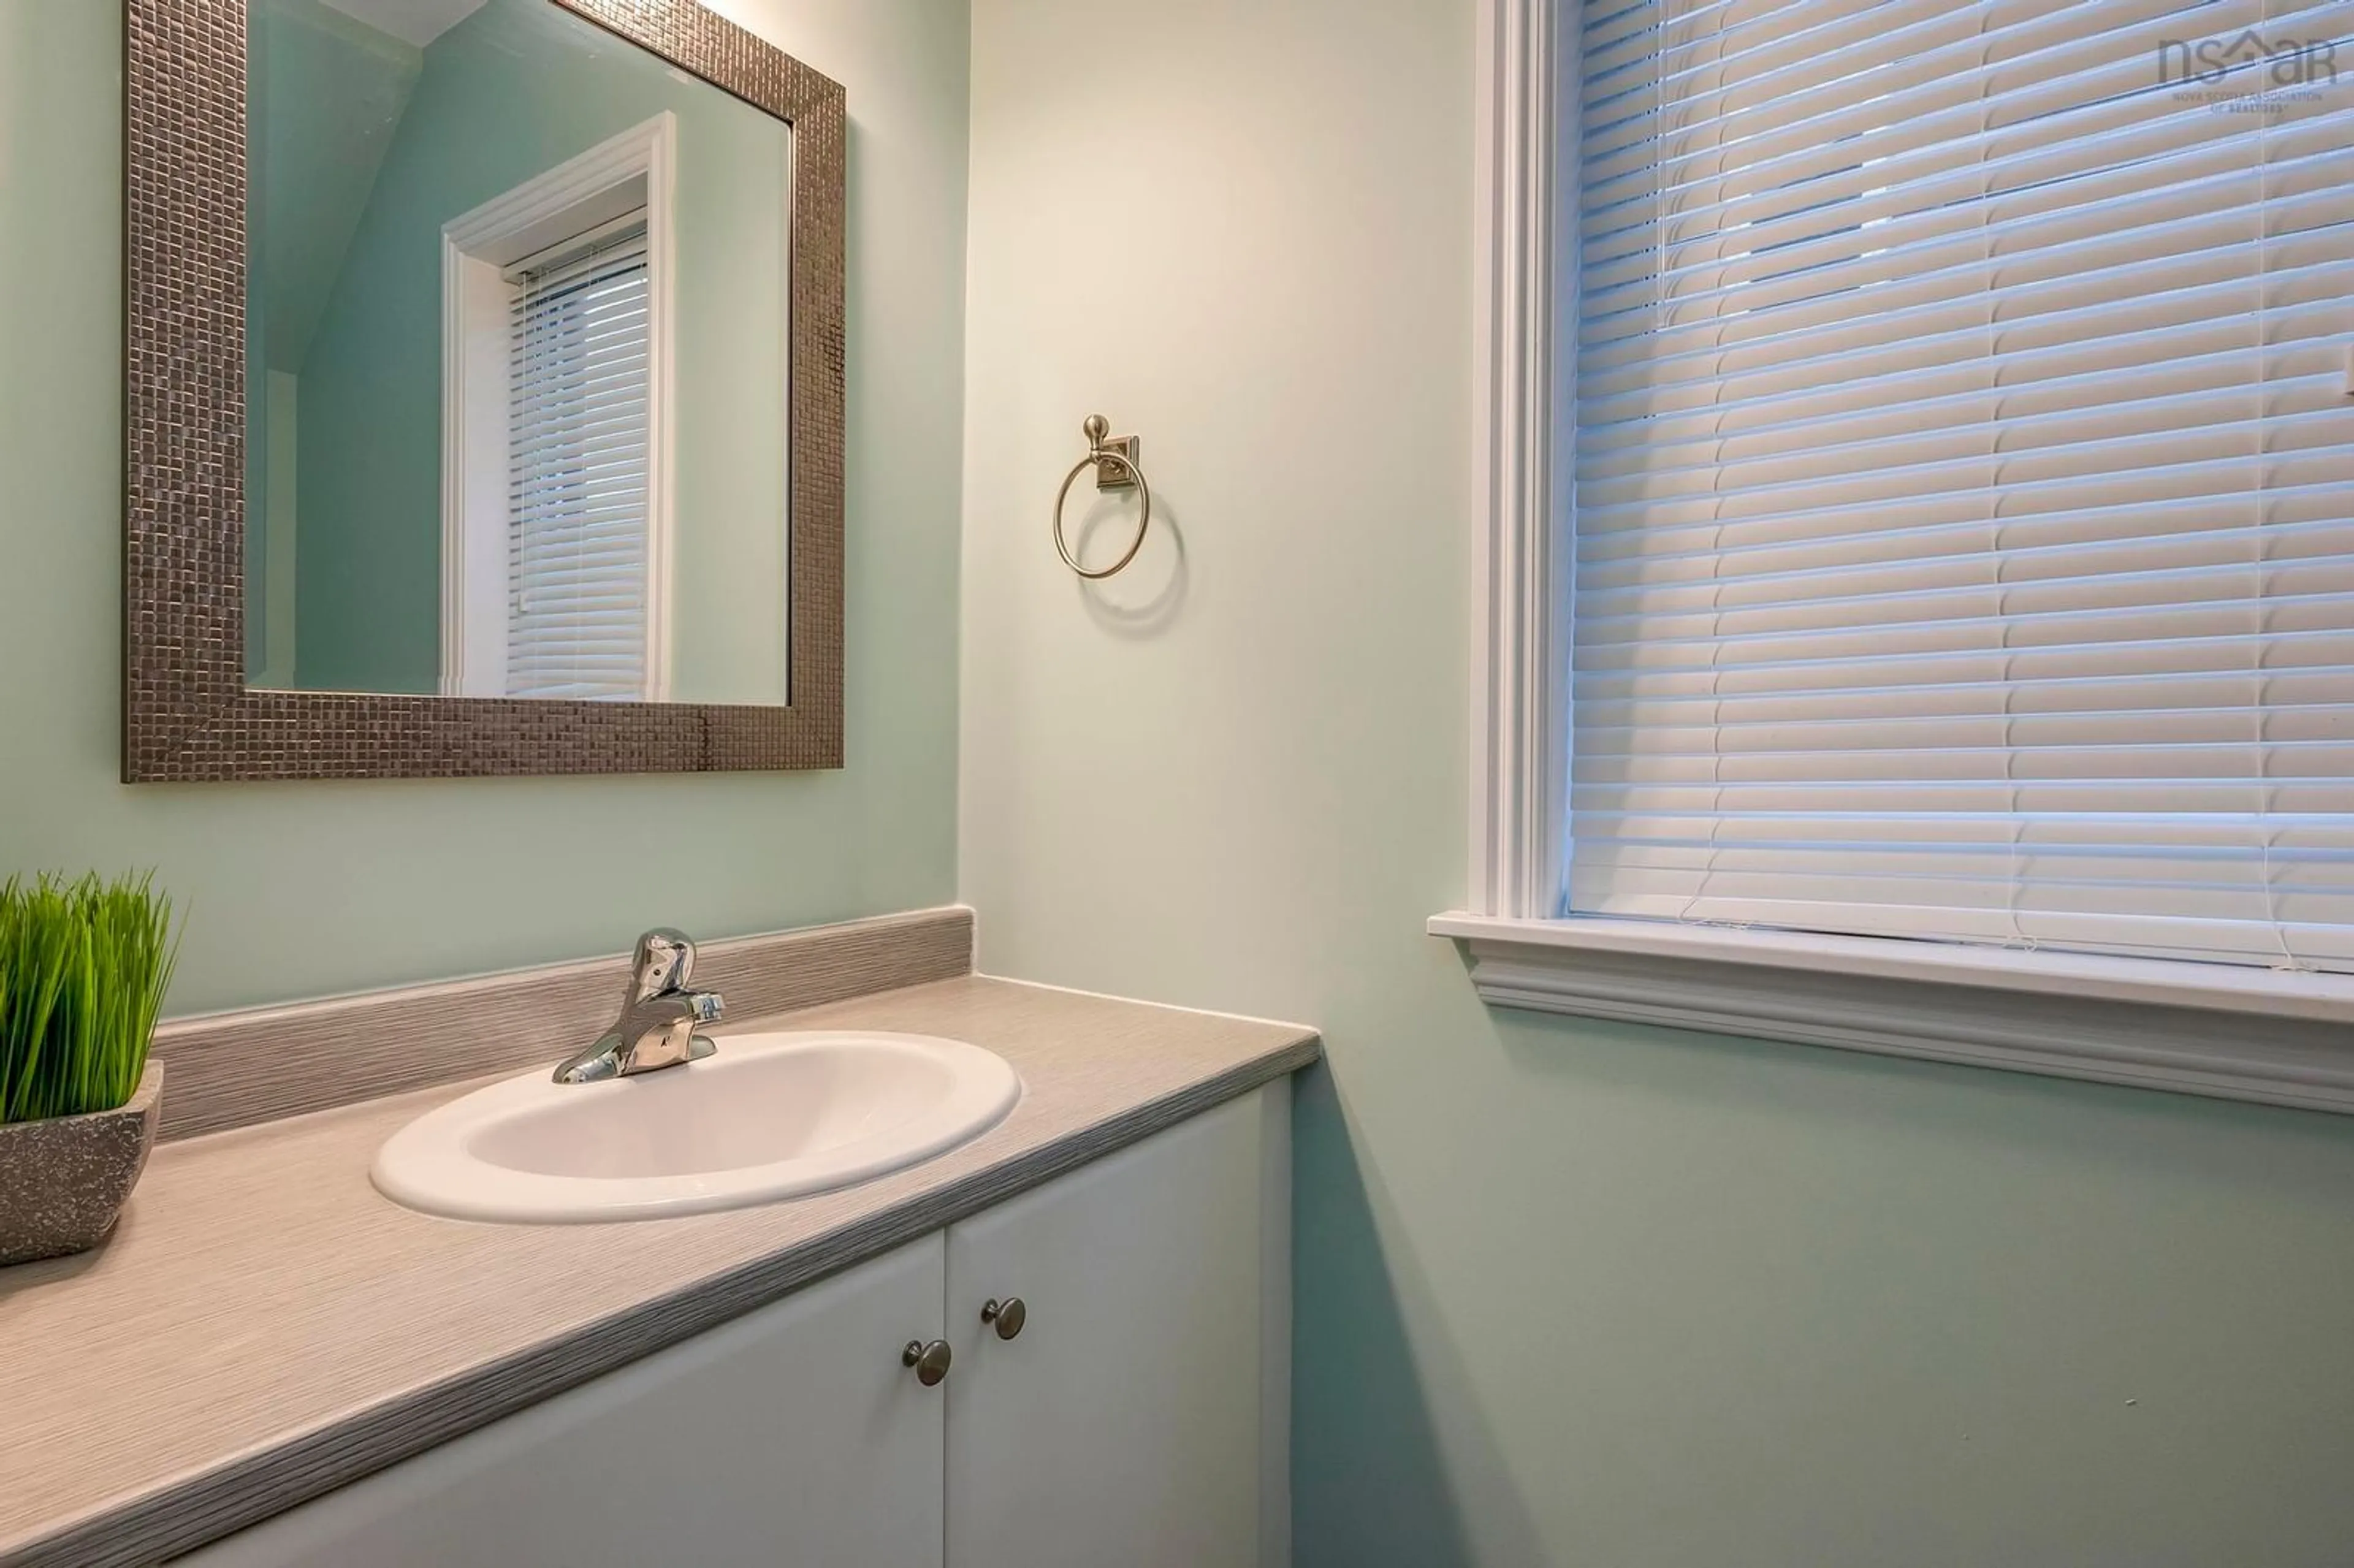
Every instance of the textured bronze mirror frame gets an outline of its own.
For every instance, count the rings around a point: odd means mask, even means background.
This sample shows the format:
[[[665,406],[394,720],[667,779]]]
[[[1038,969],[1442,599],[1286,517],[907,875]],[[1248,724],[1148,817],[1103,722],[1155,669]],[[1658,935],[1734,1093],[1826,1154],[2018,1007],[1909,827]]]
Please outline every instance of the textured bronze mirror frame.
[[[845,103],[843,87],[690,0],[551,0],[791,124],[795,173],[790,228],[790,706],[518,700],[248,689],[245,683],[243,524],[246,233],[245,0],[126,0],[124,779],[127,782],[829,768],[843,764]]]

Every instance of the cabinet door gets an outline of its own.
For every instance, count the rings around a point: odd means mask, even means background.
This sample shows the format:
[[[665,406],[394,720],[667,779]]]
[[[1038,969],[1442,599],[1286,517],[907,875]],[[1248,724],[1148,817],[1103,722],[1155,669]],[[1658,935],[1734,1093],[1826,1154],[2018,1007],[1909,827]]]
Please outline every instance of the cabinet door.
[[[1279,1085],[1225,1105],[950,1228],[949,1259],[948,1568],[1276,1568],[1288,1552],[1288,1086]],[[987,1299],[1020,1297],[1026,1318],[1016,1338],[1003,1340],[980,1316]]]
[[[900,1360],[907,1340],[938,1335],[943,1290],[943,1242],[936,1234],[350,1486],[180,1561],[206,1568],[273,1568],[303,1563],[345,1568],[641,1568],[664,1563],[706,1568],[832,1568],[868,1564],[918,1568],[940,1563],[944,1387],[923,1388]]]

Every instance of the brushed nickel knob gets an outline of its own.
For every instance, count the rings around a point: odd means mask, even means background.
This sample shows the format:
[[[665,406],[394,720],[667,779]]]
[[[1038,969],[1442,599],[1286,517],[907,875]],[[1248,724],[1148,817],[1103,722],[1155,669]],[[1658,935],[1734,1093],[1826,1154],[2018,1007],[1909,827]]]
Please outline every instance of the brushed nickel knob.
[[[909,1340],[903,1350],[903,1364],[913,1369],[920,1384],[927,1387],[936,1386],[943,1381],[949,1369],[951,1359],[950,1348],[945,1340],[936,1339],[928,1341]]]
[[[1002,1301],[991,1298],[981,1309],[981,1318],[984,1323],[993,1325],[997,1335],[1001,1340],[1011,1340],[1020,1334],[1026,1321],[1026,1305],[1020,1297],[1010,1297]]]

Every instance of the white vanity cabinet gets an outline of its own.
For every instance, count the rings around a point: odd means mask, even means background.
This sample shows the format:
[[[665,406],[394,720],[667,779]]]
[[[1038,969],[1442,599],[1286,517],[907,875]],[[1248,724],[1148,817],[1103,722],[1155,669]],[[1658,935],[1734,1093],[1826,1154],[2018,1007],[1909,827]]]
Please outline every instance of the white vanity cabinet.
[[[954,1226],[948,1233],[949,1338],[953,1352],[947,1414],[948,1568],[1220,1568],[1288,1561],[1288,1131],[1286,1085],[1209,1112]],[[1006,1302],[1020,1300],[1023,1322],[1013,1339],[1000,1338]],[[992,1300],[1002,1308],[994,1324],[981,1315]]]
[[[1204,1113],[948,1228],[178,1560],[192,1568],[630,1568],[669,1563],[705,1568],[1278,1568],[1288,1549],[1288,1087],[1280,1081]],[[946,1340],[949,1373],[928,1388],[903,1361],[904,1346]]]
[[[943,1401],[899,1364],[905,1340],[938,1333],[945,1240],[936,1234],[177,1560],[204,1568],[646,1568],[657,1565],[937,1563],[941,1532]]]

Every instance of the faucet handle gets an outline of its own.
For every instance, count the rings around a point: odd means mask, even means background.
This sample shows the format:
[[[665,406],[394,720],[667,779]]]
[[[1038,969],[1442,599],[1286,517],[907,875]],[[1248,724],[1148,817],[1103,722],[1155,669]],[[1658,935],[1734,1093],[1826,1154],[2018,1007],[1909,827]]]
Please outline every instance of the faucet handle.
[[[682,932],[671,927],[656,927],[641,934],[636,946],[628,1001],[642,1001],[670,991],[684,989],[693,972],[695,953],[694,942]]]

